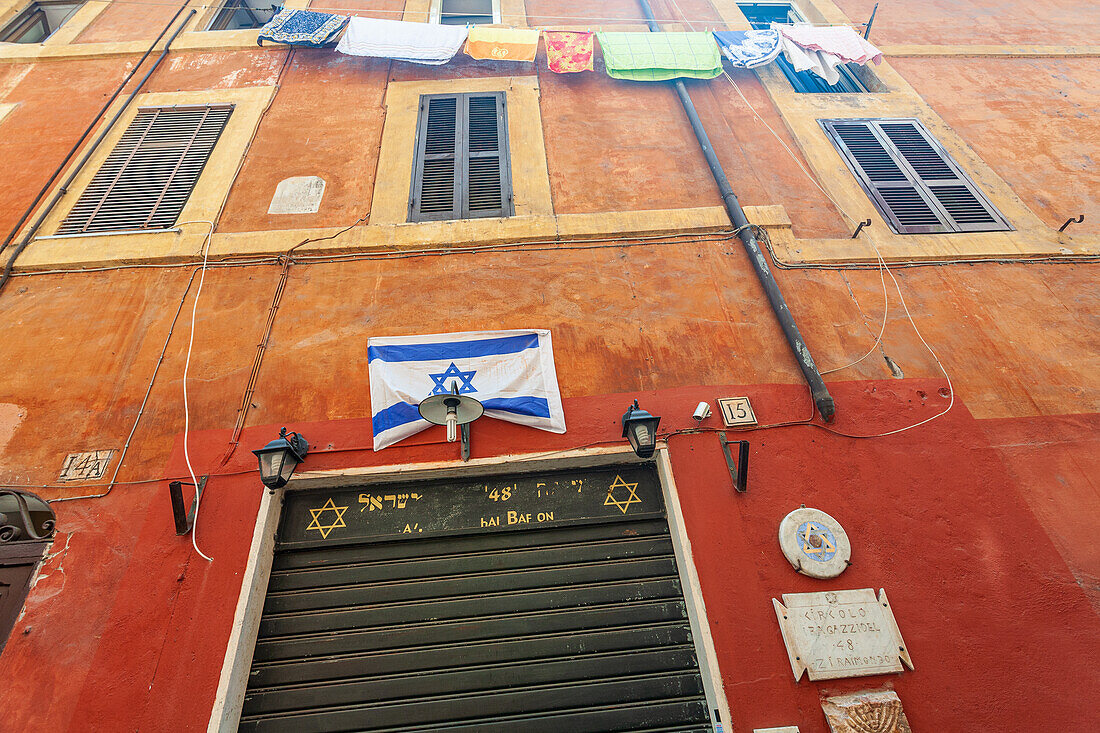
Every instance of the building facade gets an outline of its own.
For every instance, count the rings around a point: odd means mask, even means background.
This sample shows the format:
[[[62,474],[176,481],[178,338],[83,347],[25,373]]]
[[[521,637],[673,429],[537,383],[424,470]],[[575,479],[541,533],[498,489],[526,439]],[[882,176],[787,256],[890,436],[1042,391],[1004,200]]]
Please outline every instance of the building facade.
[[[712,149],[753,229],[735,227],[674,82],[610,79],[598,51],[593,72],[553,74],[541,45],[534,63],[466,57],[434,66],[256,41],[274,9],[260,3],[0,0],[0,231],[8,273],[0,291],[0,590],[0,730],[504,730],[1095,731],[1100,610],[1098,320],[1100,10],[1086,2],[943,2],[651,0],[661,32],[744,30],[790,20],[856,28],[884,53],[883,63],[844,67],[835,86],[779,62],[683,83]],[[561,434],[486,417],[471,424],[469,461],[438,426],[375,451],[369,338],[519,330],[548,332],[566,425]],[[333,0],[313,10],[389,20],[547,30],[649,32],[642,2]],[[824,420],[742,240],[752,235],[827,386],[836,414]],[[265,490],[252,455],[287,427],[310,446],[286,487]],[[660,420],[654,455],[640,459],[624,436],[623,415],[634,402]],[[185,527],[196,482],[204,486],[193,530],[177,535],[170,484],[180,482]]]

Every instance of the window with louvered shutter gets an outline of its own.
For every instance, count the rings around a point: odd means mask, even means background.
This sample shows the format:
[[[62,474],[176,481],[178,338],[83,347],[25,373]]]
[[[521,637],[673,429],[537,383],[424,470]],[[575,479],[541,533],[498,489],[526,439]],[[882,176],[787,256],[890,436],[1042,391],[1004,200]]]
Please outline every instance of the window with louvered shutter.
[[[205,105],[139,109],[137,115],[65,219],[56,234],[69,235],[115,231],[165,230],[175,224],[233,110],[233,105]]]
[[[497,92],[484,94],[429,95],[421,96],[414,167],[409,207],[409,222],[511,216],[513,212],[507,137],[505,93]]]
[[[996,231],[1013,229],[1007,221],[917,119],[838,119],[818,120],[876,207],[893,229],[900,234]]]

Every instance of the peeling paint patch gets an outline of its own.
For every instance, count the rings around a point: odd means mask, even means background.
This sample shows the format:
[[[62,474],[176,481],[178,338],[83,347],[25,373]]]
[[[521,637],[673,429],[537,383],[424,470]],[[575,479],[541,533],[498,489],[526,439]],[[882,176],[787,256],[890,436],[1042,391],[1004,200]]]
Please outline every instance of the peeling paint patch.
[[[57,548],[64,538],[63,546],[46,555],[36,572],[31,582],[26,604],[20,615],[20,620],[30,606],[48,601],[63,591],[66,580],[64,564],[73,534],[69,533],[57,532],[51,549]]]
[[[1,455],[25,418],[27,413],[25,408],[13,403],[0,403],[0,453]]]

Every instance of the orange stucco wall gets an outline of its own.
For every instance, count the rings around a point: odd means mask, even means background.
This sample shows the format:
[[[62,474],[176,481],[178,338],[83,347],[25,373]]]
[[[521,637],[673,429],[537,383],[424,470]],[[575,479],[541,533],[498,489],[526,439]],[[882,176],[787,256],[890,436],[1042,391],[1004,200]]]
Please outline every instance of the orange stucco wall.
[[[127,62],[132,63],[137,59],[112,58],[91,60],[78,63],[58,62],[0,65],[0,101],[18,104],[0,123],[0,160],[4,161],[5,172],[0,181],[0,229],[5,237],[82,133],[96,113],[128,71]],[[86,94],[76,95],[70,93],[74,87],[88,90]]]
[[[283,425],[303,425],[315,448],[309,467],[339,468],[455,458],[436,432],[383,453],[371,452],[366,341],[371,336],[517,328],[550,328],[570,430],[557,437],[498,423],[478,433],[477,457],[610,445],[629,395],[664,413],[665,426],[688,427],[697,401],[750,393],[763,424],[802,420],[812,413],[802,378],[739,242],[713,235],[530,245],[518,251],[388,256],[386,252],[291,264],[277,312],[271,312],[283,262],[211,267],[204,275],[193,335],[189,321],[200,279],[195,263],[128,263],[99,272],[19,272],[0,293],[0,482],[32,488],[48,499],[100,491],[99,483],[56,486],[57,473],[68,452],[121,448],[149,396],[110,497],[60,504],[58,536],[0,662],[15,683],[0,678],[0,707],[20,729],[86,730],[91,719],[119,729],[198,730],[205,727],[253,529],[259,492],[249,453]],[[897,688],[915,728],[1094,731],[1100,724],[1087,695],[1100,684],[1093,662],[1100,598],[1100,559],[1092,524],[1099,507],[1100,391],[1096,358],[1099,305],[1095,263],[1001,264],[991,262],[895,269],[904,307],[890,279],[876,270],[774,269],[791,311],[838,398],[838,430],[861,436],[910,424],[955,403],[951,413],[925,427],[879,439],[850,438],[803,425],[753,430],[751,493],[737,498],[710,433],[681,436],[669,443],[736,730],[797,723],[804,733],[824,733],[819,696],[862,689]],[[226,198],[216,231],[242,233],[346,226],[368,212],[374,194],[388,82],[535,74],[554,213],[594,214],[721,205],[717,190],[670,87],[616,82],[601,73],[553,76],[540,55],[535,66],[463,60],[438,68],[340,56],[327,49],[174,50],[144,92],[278,86]],[[1085,211],[1081,234],[1096,234],[1099,196],[1096,59],[909,57],[890,58],[895,69],[1049,227]],[[816,502],[859,529],[859,565],[829,587],[887,585],[919,667],[914,672],[818,685],[791,682],[769,598],[824,587],[792,573],[773,545],[777,519],[800,502]],[[136,56],[0,63],[0,103],[18,103],[0,123],[0,234],[6,234]],[[730,71],[752,110],[724,77],[688,87],[742,205],[783,205],[799,238],[847,238],[843,217],[799,167],[809,165],[755,73]],[[884,43],[1086,43],[1094,7],[1060,0],[1052,5],[908,2],[880,7],[873,37]],[[216,475],[202,517],[217,562],[207,567],[172,531],[164,480],[182,476],[183,370],[192,335],[187,397],[195,470]],[[96,19],[78,41],[149,40],[175,8],[117,2]],[[530,25],[560,25],[560,15],[586,18],[575,26],[636,24],[640,13],[631,3],[529,0]],[[277,182],[311,174],[328,182],[317,214],[268,215]],[[228,443],[269,315],[273,324],[240,445]],[[653,4],[659,17],[684,17],[700,29],[718,16],[704,0]],[[841,10],[862,21],[872,2],[840,0]],[[889,315],[878,347],[884,283],[889,286]]]
[[[1100,234],[1100,207],[1096,198],[1100,187],[1097,151],[1100,147],[1100,131],[1094,112],[1100,102],[1100,91],[1094,81],[1100,77],[1100,60],[1093,58],[1068,59],[900,58],[892,62],[913,86],[992,168],[1008,182],[1025,203],[1049,225],[1057,228],[1069,218],[1085,212],[1086,220],[1072,229],[1075,234]]]
[[[873,41],[881,43],[955,45],[986,44],[1029,44],[1047,46],[1093,45],[1096,41],[1096,29],[1100,24],[1100,11],[1095,4],[1076,2],[1072,0],[1054,0],[1040,4],[1019,0],[930,0],[894,4],[880,3],[872,31]],[[853,22],[863,22],[869,19],[875,0],[836,0],[836,4]]]

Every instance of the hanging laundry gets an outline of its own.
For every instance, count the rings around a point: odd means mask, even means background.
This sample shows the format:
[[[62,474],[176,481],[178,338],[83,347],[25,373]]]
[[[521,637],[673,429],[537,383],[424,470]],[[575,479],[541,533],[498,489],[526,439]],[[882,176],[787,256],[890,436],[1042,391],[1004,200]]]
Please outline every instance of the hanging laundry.
[[[612,78],[639,81],[663,81],[678,78],[694,78],[707,79],[717,77],[722,71],[721,58],[713,36],[705,32],[599,32],[597,36],[602,50],[607,73]]]
[[[747,31],[715,31],[714,35],[722,53],[735,67],[750,69],[765,65],[774,61],[781,53],[779,32],[772,30],[749,30]]]
[[[479,25],[470,29],[464,52],[476,59],[482,59],[504,61],[534,61],[537,52],[540,30],[493,28]]]
[[[457,54],[466,38],[469,29],[465,26],[418,23],[360,17],[352,17],[348,29],[336,47],[336,51],[350,55],[383,58],[429,65],[441,65],[447,63]]]
[[[808,71],[827,81],[831,85],[837,84],[841,78],[837,68],[845,62],[839,57],[830,53],[805,49],[781,34],[780,39],[780,46],[786,59],[797,72]]]
[[[860,35],[851,26],[815,26],[808,24],[772,24],[772,28],[788,39],[806,50],[831,54],[839,58],[844,62],[864,65],[870,61],[879,64],[882,60],[882,52]]]
[[[590,32],[573,32],[548,31],[544,32],[548,67],[552,71],[558,73],[573,73],[593,70],[594,44],[595,34]]]
[[[266,40],[277,43],[313,47],[320,47],[332,41],[349,20],[348,16],[296,9],[285,9],[280,11],[261,29],[256,42],[260,45]]]

